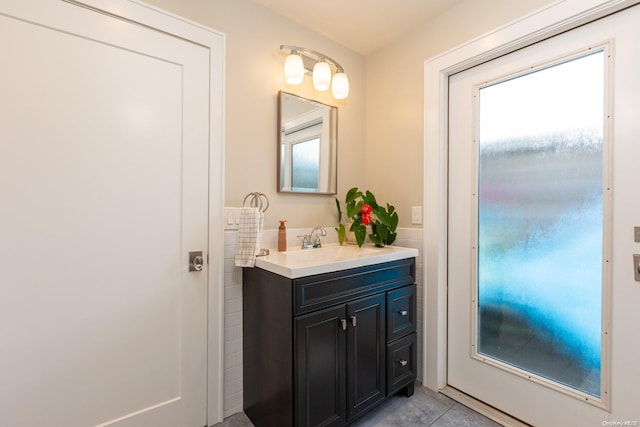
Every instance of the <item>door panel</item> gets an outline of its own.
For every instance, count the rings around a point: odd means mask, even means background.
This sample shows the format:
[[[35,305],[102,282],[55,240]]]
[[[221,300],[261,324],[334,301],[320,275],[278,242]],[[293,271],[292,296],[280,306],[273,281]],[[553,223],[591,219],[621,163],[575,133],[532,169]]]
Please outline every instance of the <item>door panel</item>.
[[[295,362],[296,382],[296,426],[314,426],[318,425],[335,426],[345,425],[346,419],[346,335],[342,329],[342,323],[345,318],[345,306],[341,305],[336,307],[323,310],[296,318],[294,323],[296,348]]]
[[[188,274],[188,250],[207,251],[208,155],[208,51],[183,40],[63,2],[41,2],[36,7],[22,4],[0,15],[0,43],[4,58],[0,108],[0,191],[3,200],[0,253],[0,343],[3,362],[0,371],[1,425],[40,425],[84,426],[89,425],[204,425],[206,421],[206,270]]]
[[[638,290],[627,267],[630,259],[629,233],[634,224],[625,213],[640,207],[630,196],[638,172],[627,159],[640,155],[634,136],[638,134],[638,125],[629,116],[638,99],[638,86],[627,71],[640,63],[633,41],[639,37],[636,23],[640,17],[639,7],[635,7],[456,75],[450,79],[449,165],[448,384],[534,425],[598,425],[606,420],[635,419],[626,392],[611,393],[615,380],[638,372],[633,365],[614,362],[625,358],[623,348],[637,352],[622,311],[611,308],[637,296]],[[496,231],[516,237],[535,220],[540,205],[559,211],[573,202],[566,186],[580,187],[585,182],[574,178],[587,169],[559,158],[570,151],[555,150],[554,154],[533,159],[509,158],[498,164],[483,161],[481,149],[484,122],[476,120],[482,117],[482,89],[576,57],[586,57],[600,49],[605,54],[601,81],[605,87],[602,168],[591,168],[602,181],[601,201],[595,221],[605,226],[590,239],[577,240],[581,235],[578,226],[589,210],[585,199],[565,219],[570,228],[563,230],[543,219],[543,230],[520,244],[505,245],[504,240],[496,241],[483,225],[494,222]],[[530,354],[541,351],[542,342],[553,352],[570,352],[598,361],[603,377],[582,375],[581,379],[597,386],[582,388],[585,384],[569,384],[558,377],[555,384],[548,382],[550,363]],[[543,196],[534,207],[523,209],[528,216],[522,224],[512,216],[483,216],[482,206],[490,199],[508,205],[517,176],[528,188],[519,194]],[[485,267],[486,257],[495,242],[518,252],[521,247],[538,248],[542,257],[533,264],[532,257],[503,256],[489,271]],[[528,330],[529,336],[519,336],[521,355],[539,366],[519,366],[505,355],[506,337],[518,328]],[[532,115],[503,100],[515,115],[503,110],[497,121],[500,128],[532,126]],[[511,285],[496,292],[484,292],[476,286],[497,275],[508,277]],[[560,160],[564,162],[557,173],[546,173],[551,182],[527,175],[533,170]],[[603,288],[585,300],[587,282],[603,283]],[[513,317],[513,313],[523,307],[537,315],[529,319]],[[515,170],[506,187],[491,180]],[[591,304],[595,299],[596,314],[572,316]],[[561,109],[553,113],[565,123],[572,112]],[[562,250],[553,245],[537,246],[541,238],[558,242]],[[544,275],[548,277],[528,290],[522,286]],[[569,358],[563,375],[576,367],[575,360]],[[572,340],[563,340],[564,328],[575,332]],[[505,303],[500,309],[487,310],[498,299]],[[579,268],[568,276],[562,263]],[[602,344],[602,352],[589,341],[595,336]],[[565,300],[553,295],[559,288],[564,288]],[[476,331],[489,333],[484,341],[476,336]],[[609,405],[619,412],[612,416],[605,408]],[[609,341],[611,334],[628,340]],[[532,95],[524,100],[535,105]],[[539,123],[533,123],[532,130],[539,130]],[[542,108],[553,112],[553,104]],[[554,325],[549,319],[564,322]],[[580,335],[583,325],[588,332]],[[555,287],[547,292],[543,286]],[[554,199],[554,191],[562,193]]]
[[[347,305],[348,333],[347,337],[348,347],[347,363],[348,373],[348,405],[349,419],[355,416],[384,399],[386,395],[386,314],[385,293],[358,300]]]

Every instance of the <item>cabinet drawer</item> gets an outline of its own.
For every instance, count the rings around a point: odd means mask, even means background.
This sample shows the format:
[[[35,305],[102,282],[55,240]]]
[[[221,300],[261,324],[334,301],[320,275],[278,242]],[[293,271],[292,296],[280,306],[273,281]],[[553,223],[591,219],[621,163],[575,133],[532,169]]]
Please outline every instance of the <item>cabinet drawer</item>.
[[[379,292],[390,290],[415,283],[415,258],[409,258],[400,260],[346,270],[294,279],[293,284],[295,296],[294,305],[294,315],[306,313]]]
[[[416,343],[416,332],[388,344],[387,349],[387,396],[391,395],[416,380],[416,371],[417,365],[416,360],[417,356]]]
[[[388,292],[387,301],[387,340],[390,342],[416,331],[416,286],[412,285]]]

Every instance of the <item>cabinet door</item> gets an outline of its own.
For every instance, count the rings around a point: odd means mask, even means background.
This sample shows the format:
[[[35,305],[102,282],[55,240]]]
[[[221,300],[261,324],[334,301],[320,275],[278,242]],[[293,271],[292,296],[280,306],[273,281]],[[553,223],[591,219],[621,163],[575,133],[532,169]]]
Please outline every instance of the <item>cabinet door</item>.
[[[295,318],[295,360],[296,388],[295,392],[296,426],[341,426],[346,424],[346,334],[343,328],[343,321],[345,317],[345,304],[340,306],[323,310]]]
[[[385,398],[385,365],[386,356],[385,309],[385,293],[370,296],[347,304],[347,356],[348,380],[347,391],[348,419],[350,420],[378,403]]]

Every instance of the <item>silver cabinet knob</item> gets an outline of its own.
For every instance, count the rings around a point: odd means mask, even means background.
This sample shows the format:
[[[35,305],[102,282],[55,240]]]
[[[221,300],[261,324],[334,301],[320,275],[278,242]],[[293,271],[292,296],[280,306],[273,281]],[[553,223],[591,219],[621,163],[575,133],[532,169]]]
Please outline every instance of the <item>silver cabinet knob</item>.
[[[398,361],[399,364],[404,367],[405,366],[408,364],[408,361],[404,360],[402,360]]]
[[[399,314],[402,316],[406,316],[408,315],[408,311],[406,310],[403,310],[399,311]]]

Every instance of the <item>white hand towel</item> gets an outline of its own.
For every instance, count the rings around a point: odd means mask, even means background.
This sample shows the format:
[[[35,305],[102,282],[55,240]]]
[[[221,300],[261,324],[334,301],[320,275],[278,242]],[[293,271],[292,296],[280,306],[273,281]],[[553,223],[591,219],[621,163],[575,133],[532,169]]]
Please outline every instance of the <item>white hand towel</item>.
[[[254,267],[256,256],[260,251],[260,239],[263,227],[263,220],[264,216],[262,211],[255,207],[246,207],[241,210],[240,220],[238,226],[237,245],[235,259],[235,266],[242,267]]]

